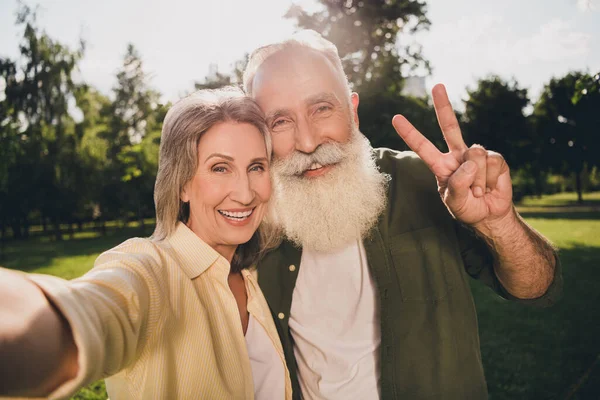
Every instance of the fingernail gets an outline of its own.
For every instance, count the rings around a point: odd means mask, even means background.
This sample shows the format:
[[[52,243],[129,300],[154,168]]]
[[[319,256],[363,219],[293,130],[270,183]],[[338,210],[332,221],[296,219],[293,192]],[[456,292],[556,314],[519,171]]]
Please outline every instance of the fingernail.
[[[477,197],[481,197],[483,195],[483,191],[482,188],[477,186],[478,187],[475,187],[473,191],[475,196]]]

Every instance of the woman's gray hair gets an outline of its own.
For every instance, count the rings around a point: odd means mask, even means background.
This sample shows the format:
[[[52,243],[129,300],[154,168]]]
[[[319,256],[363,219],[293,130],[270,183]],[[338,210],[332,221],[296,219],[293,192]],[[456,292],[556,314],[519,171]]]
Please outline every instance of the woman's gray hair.
[[[312,30],[302,30],[297,32],[285,40],[260,47],[251,53],[243,75],[243,86],[246,93],[252,97],[253,85],[253,81],[257,71],[264,61],[273,55],[281,51],[294,48],[299,49],[306,49],[318,52],[324,56],[331,62],[339,76],[340,82],[344,83],[349,95],[350,93],[350,88],[347,77],[344,72],[342,62],[339,56],[337,48],[333,43],[325,39],[318,33]]]
[[[152,236],[152,240],[162,240],[169,237],[175,230],[179,221],[186,223],[189,217],[189,204],[182,201],[181,194],[184,187],[195,175],[198,164],[198,145],[201,137],[209,129],[219,123],[226,122],[247,123],[253,125],[263,134],[269,159],[272,152],[271,136],[264,121],[263,113],[255,102],[239,89],[232,87],[215,90],[201,90],[182,99],[173,105],[166,114],[162,128],[158,170],[155,184],[154,197],[156,212],[156,227]]]

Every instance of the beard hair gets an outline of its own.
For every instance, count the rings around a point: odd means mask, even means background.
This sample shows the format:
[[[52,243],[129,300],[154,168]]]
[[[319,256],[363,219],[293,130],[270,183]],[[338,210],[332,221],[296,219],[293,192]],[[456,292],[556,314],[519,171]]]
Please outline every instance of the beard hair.
[[[297,246],[319,252],[325,252],[339,249],[355,240],[365,238],[386,206],[388,175],[381,173],[376,165],[372,147],[368,141],[359,131],[356,125],[352,123],[350,140],[346,143],[327,142],[320,145],[313,153],[307,154],[296,151],[284,159],[275,160],[272,165],[274,189],[269,216],[266,223],[283,234]],[[301,176],[314,162],[323,165],[335,164],[331,170],[323,176],[312,178]]]

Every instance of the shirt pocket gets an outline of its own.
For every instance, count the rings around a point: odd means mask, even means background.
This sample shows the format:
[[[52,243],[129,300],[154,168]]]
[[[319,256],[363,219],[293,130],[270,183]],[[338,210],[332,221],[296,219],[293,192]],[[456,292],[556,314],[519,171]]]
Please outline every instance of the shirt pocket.
[[[429,227],[393,236],[390,241],[390,248],[391,256],[398,279],[403,301],[412,302],[435,302],[445,299],[450,291],[449,277],[446,262],[452,256],[447,248],[449,239],[444,236],[442,228],[438,227]]]

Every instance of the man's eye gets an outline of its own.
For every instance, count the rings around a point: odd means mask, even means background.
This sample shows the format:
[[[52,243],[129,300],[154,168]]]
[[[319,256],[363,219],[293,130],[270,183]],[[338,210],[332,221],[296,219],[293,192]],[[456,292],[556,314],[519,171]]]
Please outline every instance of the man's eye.
[[[315,113],[322,113],[331,110],[331,107],[327,105],[321,105],[316,109]]]
[[[275,128],[280,128],[288,124],[290,121],[286,119],[278,119],[273,122],[272,126],[273,130]]]

